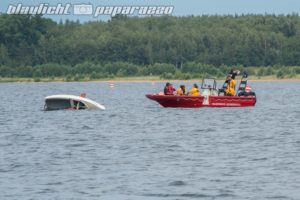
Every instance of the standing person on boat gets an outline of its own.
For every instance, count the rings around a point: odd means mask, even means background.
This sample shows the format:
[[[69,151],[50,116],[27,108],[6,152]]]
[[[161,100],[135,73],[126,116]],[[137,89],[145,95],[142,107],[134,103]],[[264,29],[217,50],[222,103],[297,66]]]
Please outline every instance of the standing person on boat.
[[[167,82],[165,87],[164,90],[164,94],[167,95],[173,95],[174,91],[176,91],[173,87],[173,85],[168,82]]]
[[[195,83],[189,92],[189,95],[192,96],[199,96],[200,95],[200,91],[199,91],[197,83],[196,85]]]
[[[233,94],[234,95],[229,95],[232,94],[232,90],[230,93],[226,92],[228,90],[230,81],[233,80],[234,82],[231,84],[235,83],[235,78],[236,76],[240,74],[240,71],[236,69],[234,69],[232,68],[228,74],[224,83],[222,89],[219,89],[219,94],[222,93],[224,93],[224,95],[231,96],[235,95]]]
[[[180,85],[180,86],[176,91],[176,95],[181,95],[179,96],[185,95],[186,89],[184,85]]]
[[[228,85],[226,89],[225,90],[225,95],[228,96],[234,96],[235,92],[235,88],[236,84],[235,80],[233,79],[231,74],[230,73],[227,77],[226,81],[228,82]]]

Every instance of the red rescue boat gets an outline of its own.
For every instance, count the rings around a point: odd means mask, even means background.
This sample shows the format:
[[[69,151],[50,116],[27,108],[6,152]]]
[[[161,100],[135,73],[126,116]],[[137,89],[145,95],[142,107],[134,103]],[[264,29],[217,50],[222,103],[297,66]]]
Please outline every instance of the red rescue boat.
[[[256,102],[256,96],[254,92],[244,92],[247,85],[247,80],[242,79],[239,86],[238,91],[236,96],[222,96],[220,93],[221,90],[216,90],[216,83],[215,79],[203,79],[201,87],[201,96],[191,96],[185,95],[181,96],[175,95],[164,95],[163,93],[155,94],[146,94],[146,97],[152,100],[157,102],[164,107],[174,107],[189,108],[212,107],[242,107],[255,106]]]

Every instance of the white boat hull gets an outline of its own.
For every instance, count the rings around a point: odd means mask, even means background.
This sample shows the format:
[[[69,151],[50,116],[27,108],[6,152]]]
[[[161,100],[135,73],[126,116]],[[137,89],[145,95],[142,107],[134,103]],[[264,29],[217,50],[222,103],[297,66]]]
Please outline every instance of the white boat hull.
[[[87,98],[73,95],[53,95],[45,97],[45,110],[53,110],[70,109],[74,110],[85,109],[94,109],[105,110],[105,107],[102,105],[94,101]]]

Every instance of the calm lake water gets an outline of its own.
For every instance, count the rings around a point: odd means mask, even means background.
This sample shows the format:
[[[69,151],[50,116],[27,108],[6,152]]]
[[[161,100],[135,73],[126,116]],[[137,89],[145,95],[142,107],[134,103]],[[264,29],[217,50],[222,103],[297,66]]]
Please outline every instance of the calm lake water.
[[[256,82],[251,84],[257,95],[258,101],[255,107],[245,108],[213,108],[185,109],[163,108],[158,104],[145,98],[144,94],[157,92],[162,90],[164,83],[117,83],[113,89],[106,83],[0,83],[0,112],[0,199],[65,199],[137,200],[226,199],[300,199],[300,82]],[[63,93],[77,95],[81,92],[86,92],[88,97],[106,106],[106,111],[59,111],[43,112],[44,96]],[[189,88],[193,83],[184,83]],[[175,82],[176,87],[180,84]]]

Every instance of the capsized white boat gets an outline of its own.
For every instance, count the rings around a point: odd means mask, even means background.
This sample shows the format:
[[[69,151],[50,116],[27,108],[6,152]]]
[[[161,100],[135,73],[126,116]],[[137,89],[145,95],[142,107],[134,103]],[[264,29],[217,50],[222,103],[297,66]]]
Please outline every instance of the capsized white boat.
[[[61,110],[68,109],[72,110],[91,109],[96,109],[105,110],[105,107],[102,105],[96,102],[85,97],[85,95],[81,96],[69,95],[62,94],[58,95],[53,95],[45,97],[45,104],[44,108],[46,111],[57,110]]]

